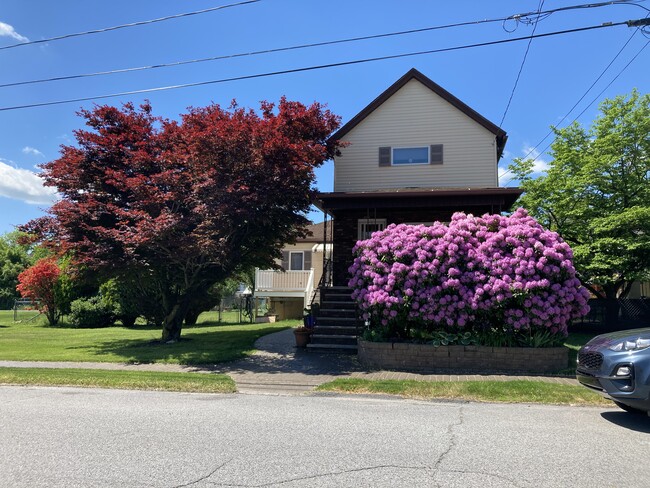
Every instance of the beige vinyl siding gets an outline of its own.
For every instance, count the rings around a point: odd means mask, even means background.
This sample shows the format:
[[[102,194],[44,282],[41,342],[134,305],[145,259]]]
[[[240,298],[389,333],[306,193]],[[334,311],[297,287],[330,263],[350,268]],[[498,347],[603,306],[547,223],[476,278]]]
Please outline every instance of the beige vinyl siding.
[[[318,284],[323,272],[323,256],[322,252],[312,252],[311,259],[311,266],[314,270],[314,287]],[[313,242],[300,242],[293,245],[284,245],[283,251],[291,252],[300,251],[311,251],[314,246],[319,243]],[[275,262],[280,265],[281,263],[279,260]]]
[[[415,187],[426,188],[436,187],[457,188],[497,186],[496,136],[416,80],[411,80],[342,138],[351,144],[341,150],[342,155],[335,159],[334,191],[352,192],[382,189]],[[443,144],[444,162],[440,165],[407,165],[378,167],[378,147],[428,147],[433,144]]]

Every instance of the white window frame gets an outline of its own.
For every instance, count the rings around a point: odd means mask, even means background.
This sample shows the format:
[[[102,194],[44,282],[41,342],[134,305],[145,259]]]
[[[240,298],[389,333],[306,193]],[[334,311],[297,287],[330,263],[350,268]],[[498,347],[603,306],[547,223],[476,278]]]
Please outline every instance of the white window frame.
[[[305,260],[304,251],[290,251],[289,254],[288,270],[291,271],[304,271]],[[292,269],[292,263],[293,265],[292,256],[295,254],[299,254],[302,256],[301,261],[301,268],[299,269]]]
[[[430,153],[430,146],[417,146],[401,146],[391,147],[391,165],[398,166],[423,165],[429,165],[431,156]],[[399,150],[402,149],[426,149],[426,162],[408,163],[395,163],[395,155],[394,157],[395,150]]]
[[[370,238],[371,233],[367,236],[364,235],[368,232],[365,228],[368,225],[378,225],[382,227],[376,231],[380,230],[384,230],[386,227],[387,221],[384,217],[383,219],[358,219],[358,240],[364,240]]]

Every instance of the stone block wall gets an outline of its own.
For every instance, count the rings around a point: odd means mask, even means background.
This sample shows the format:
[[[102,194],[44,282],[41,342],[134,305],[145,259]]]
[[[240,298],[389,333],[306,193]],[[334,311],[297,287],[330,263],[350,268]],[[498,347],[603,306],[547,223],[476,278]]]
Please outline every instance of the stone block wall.
[[[370,342],[358,339],[358,356],[360,363],[366,367],[390,370],[411,371],[422,372],[445,369],[481,372],[502,371],[537,373],[552,373],[568,367],[568,349],[564,347],[546,348],[520,348],[473,346],[435,346],[422,344],[402,343],[388,343]]]

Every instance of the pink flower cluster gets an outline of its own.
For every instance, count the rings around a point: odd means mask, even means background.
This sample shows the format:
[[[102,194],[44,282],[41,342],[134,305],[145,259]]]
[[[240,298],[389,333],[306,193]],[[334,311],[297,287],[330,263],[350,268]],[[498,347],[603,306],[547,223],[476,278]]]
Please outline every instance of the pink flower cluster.
[[[556,233],[546,230],[521,207],[510,216],[491,215],[477,216],[455,213],[449,225],[436,223],[432,226],[390,225],[385,230],[374,233],[370,239],[358,242],[354,249],[355,259],[349,270],[352,276],[349,283],[365,319],[374,324],[387,326],[395,320],[434,327],[466,328],[472,326],[497,325],[516,330],[548,330],[552,333],[566,333],[569,320],[583,316],[588,312],[588,293],[576,277],[571,249]]]

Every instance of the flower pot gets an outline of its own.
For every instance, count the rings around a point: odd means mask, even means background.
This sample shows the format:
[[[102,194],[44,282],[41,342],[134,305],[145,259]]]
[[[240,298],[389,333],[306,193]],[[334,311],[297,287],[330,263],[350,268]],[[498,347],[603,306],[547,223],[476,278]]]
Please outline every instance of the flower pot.
[[[296,347],[305,348],[310,341],[311,335],[311,331],[300,328],[298,329],[294,329],[294,333],[296,341]]]

